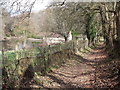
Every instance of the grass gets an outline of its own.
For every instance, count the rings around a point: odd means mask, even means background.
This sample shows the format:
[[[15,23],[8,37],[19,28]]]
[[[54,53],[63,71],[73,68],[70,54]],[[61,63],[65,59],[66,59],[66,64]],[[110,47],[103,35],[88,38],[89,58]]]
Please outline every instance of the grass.
[[[15,60],[16,56],[16,53],[14,52],[7,52],[6,51],[5,56],[7,56],[7,60],[10,61],[11,61]]]
[[[16,59],[17,54],[19,56],[17,57],[18,59],[25,58],[27,56],[25,55],[30,56],[35,56],[36,55],[38,51],[36,50],[35,49],[32,53],[30,50],[25,51],[23,50],[18,50],[20,51],[15,52],[17,51],[10,51],[4,52],[4,60],[2,57],[2,52],[0,52],[0,60],[6,65],[14,63],[14,62]],[[2,61],[3,59],[4,61],[5,62]],[[33,52],[34,52],[34,53],[33,54]]]
[[[5,60],[7,57],[7,60],[11,61],[15,59],[16,55],[15,52],[5,52],[4,55]],[[2,57],[2,53],[0,53],[0,59],[4,59]]]
[[[40,39],[41,39],[41,37],[36,35],[29,35],[28,38]]]
[[[4,53],[4,59],[2,58],[2,53],[0,53],[0,60],[2,60],[3,63],[4,63],[4,65],[7,65],[10,64],[12,62],[15,61],[16,58],[16,55],[15,52],[6,52]],[[3,60],[4,60],[4,61]],[[2,65],[2,64],[1,65]]]
[[[81,48],[80,52],[85,53],[90,52],[91,48],[89,47],[86,48],[82,49]]]
[[[76,40],[76,36],[80,35],[79,34],[78,32],[72,31],[73,40]]]
[[[56,69],[60,67],[58,65],[54,65],[46,69],[46,73],[47,73],[53,70],[54,69]]]

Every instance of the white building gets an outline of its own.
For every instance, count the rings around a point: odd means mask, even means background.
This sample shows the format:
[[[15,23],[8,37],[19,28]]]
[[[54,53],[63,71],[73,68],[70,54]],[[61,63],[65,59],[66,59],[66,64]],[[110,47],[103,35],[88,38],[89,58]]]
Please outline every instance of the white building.
[[[72,40],[72,35],[71,30],[68,34],[68,41]]]

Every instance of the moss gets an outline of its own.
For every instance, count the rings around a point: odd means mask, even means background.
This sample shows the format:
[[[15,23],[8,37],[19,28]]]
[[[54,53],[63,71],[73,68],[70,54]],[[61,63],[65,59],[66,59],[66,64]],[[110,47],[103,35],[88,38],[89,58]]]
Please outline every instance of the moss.
[[[97,33],[96,26],[96,22],[94,20],[95,13],[91,13],[93,14],[87,14],[87,19],[86,30],[87,38],[93,42],[93,41],[96,36],[96,31]]]
[[[16,57],[16,53],[14,52],[7,52],[6,51],[5,56],[8,62],[14,61]]]

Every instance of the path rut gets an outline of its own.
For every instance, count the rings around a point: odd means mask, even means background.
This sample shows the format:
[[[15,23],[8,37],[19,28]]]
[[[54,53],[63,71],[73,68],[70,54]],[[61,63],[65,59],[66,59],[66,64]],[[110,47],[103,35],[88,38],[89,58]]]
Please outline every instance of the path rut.
[[[96,69],[98,64],[101,64],[106,59],[107,55],[104,51],[104,46],[102,45],[103,46],[99,46],[95,49],[91,49],[89,52],[85,53],[77,53],[77,54],[72,56],[72,58],[67,60],[67,63],[63,65],[59,68],[57,69],[53,69],[52,72],[51,72],[44,76],[39,76],[37,77],[39,81],[40,80],[39,86],[38,84],[36,85],[32,85],[32,87],[45,88],[96,88],[97,80],[97,69]]]

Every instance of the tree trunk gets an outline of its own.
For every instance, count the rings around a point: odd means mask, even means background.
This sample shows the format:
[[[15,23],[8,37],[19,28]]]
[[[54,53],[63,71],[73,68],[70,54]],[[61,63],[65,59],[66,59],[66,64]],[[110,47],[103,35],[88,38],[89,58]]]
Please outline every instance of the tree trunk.
[[[105,15],[103,15],[102,10],[102,8],[100,8],[100,12],[102,24],[103,35],[105,42],[106,46],[108,42],[106,29],[105,22],[106,22],[105,19]]]
[[[118,55],[120,54],[120,2],[117,2],[116,9],[116,28],[117,36],[117,40],[115,44],[115,49]]]
[[[108,14],[107,10],[108,12],[108,7],[106,6],[103,7],[105,8],[100,7],[100,12],[102,24],[103,33],[104,37],[103,35],[105,42],[105,43],[107,47],[112,49],[113,45],[113,25],[114,19],[111,19],[115,16],[112,14]]]
[[[69,41],[68,40],[67,36],[64,36],[65,42]]]

